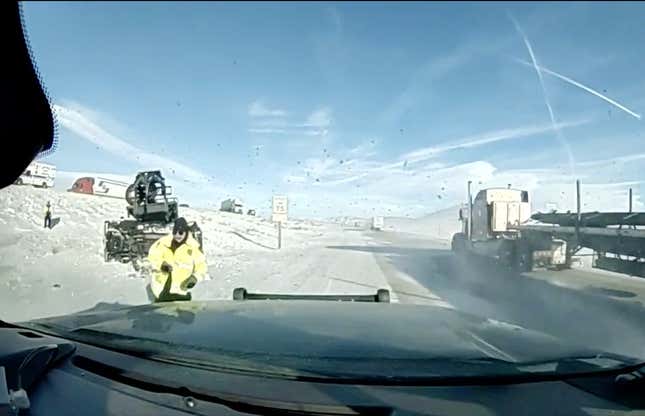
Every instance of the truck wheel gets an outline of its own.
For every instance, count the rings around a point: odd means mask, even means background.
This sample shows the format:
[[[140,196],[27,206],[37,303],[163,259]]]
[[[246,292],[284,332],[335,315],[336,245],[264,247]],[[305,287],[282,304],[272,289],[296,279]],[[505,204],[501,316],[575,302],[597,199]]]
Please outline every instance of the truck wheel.
[[[247,292],[245,288],[235,288],[233,292],[233,300],[245,300],[246,298]]]
[[[505,240],[499,245],[499,250],[497,254],[497,259],[496,263],[504,269],[512,271],[515,271],[517,261],[516,258],[516,253],[517,251],[516,246],[513,241]]]
[[[533,267],[533,261],[531,248],[527,245],[523,244],[519,244],[517,248],[515,255],[515,268],[517,272],[522,273],[528,272],[532,271]]]
[[[15,183],[18,185],[23,185],[23,180],[20,178],[18,178]]]
[[[451,248],[453,252],[457,253],[461,253],[464,251],[465,245],[465,235],[462,233],[456,233],[455,235],[454,233],[451,243]]]
[[[390,295],[389,290],[385,289],[379,289],[377,292],[376,301],[382,303],[390,303]]]

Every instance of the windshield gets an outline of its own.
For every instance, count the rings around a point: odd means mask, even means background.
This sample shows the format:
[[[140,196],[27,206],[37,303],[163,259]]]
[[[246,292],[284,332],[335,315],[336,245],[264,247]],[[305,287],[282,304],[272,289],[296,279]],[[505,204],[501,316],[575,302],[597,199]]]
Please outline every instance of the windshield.
[[[374,371],[377,362],[412,348],[414,361],[391,366],[385,373],[448,374],[458,369],[437,364],[467,359],[481,363],[467,371],[491,374],[522,365],[615,354],[645,361],[645,252],[644,167],[645,61],[641,52],[645,6],[640,3],[396,3],[24,2],[21,6],[25,37],[56,122],[55,147],[38,155],[14,184],[0,190],[0,320],[17,323],[93,310],[91,324],[66,326],[49,320],[48,329],[95,342],[114,342],[107,334],[162,343],[178,336],[184,347],[244,354],[243,342],[228,346],[225,339],[250,337],[260,325],[287,325],[293,332],[264,332],[267,349],[283,346],[282,337],[314,340],[317,349],[304,342],[272,364],[284,368],[313,369],[283,360],[327,360],[332,375],[349,356],[361,373]],[[151,335],[149,330],[172,305],[197,306],[191,320]],[[202,338],[201,332],[223,325],[221,339]],[[127,312],[151,305],[157,308],[134,318]],[[268,304],[281,306],[261,313],[253,308]],[[488,359],[514,367],[484,366]],[[363,336],[369,347],[347,340]],[[358,328],[374,328],[376,339]]]

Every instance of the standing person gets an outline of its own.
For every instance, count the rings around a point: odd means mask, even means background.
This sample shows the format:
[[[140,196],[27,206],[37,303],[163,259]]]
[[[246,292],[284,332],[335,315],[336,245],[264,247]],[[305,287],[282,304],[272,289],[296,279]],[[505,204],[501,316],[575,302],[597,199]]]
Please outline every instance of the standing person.
[[[172,234],[163,236],[152,245],[149,251],[148,259],[152,267],[153,271],[150,287],[156,302],[183,300],[191,300],[191,293],[187,290],[194,287],[197,282],[205,279],[207,272],[207,266],[204,254],[200,250],[199,243],[190,235],[187,221],[181,216],[175,221]]]
[[[50,202],[48,201],[46,205],[45,212],[44,224],[44,228],[48,228],[51,229],[51,223],[52,211]]]

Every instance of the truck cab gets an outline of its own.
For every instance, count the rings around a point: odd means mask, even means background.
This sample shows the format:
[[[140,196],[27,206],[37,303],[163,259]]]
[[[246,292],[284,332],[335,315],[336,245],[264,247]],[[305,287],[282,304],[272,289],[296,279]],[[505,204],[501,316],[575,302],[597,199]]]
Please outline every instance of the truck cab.
[[[244,206],[241,200],[240,200],[236,198],[232,198],[226,200],[221,203],[221,207],[220,210],[226,212],[230,212],[239,214],[243,214],[244,210]]]
[[[527,191],[515,189],[501,188],[489,188],[478,192],[473,203],[472,222],[472,241],[479,241],[517,234],[517,226],[530,219],[530,203]]]

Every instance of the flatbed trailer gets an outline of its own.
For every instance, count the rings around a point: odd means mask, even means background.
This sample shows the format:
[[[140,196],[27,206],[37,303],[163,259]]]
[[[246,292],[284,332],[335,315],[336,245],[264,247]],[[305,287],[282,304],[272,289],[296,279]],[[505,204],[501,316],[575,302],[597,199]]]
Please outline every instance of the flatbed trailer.
[[[593,213],[594,222],[586,222],[586,226],[575,225],[558,225],[559,220],[562,219],[561,223],[570,224],[569,214],[549,214],[548,218],[538,213],[531,218],[551,222],[544,224],[524,224],[517,227],[519,234],[525,238],[533,238],[561,240],[566,242],[565,261],[566,266],[570,266],[572,257],[581,249],[585,248],[593,250],[593,267],[597,268],[641,277],[645,277],[645,229],[636,227],[645,227],[645,220],[641,223],[634,221],[637,217],[645,219],[641,212],[636,216],[631,213],[603,213]],[[630,218],[629,225],[625,225],[621,220]]]

